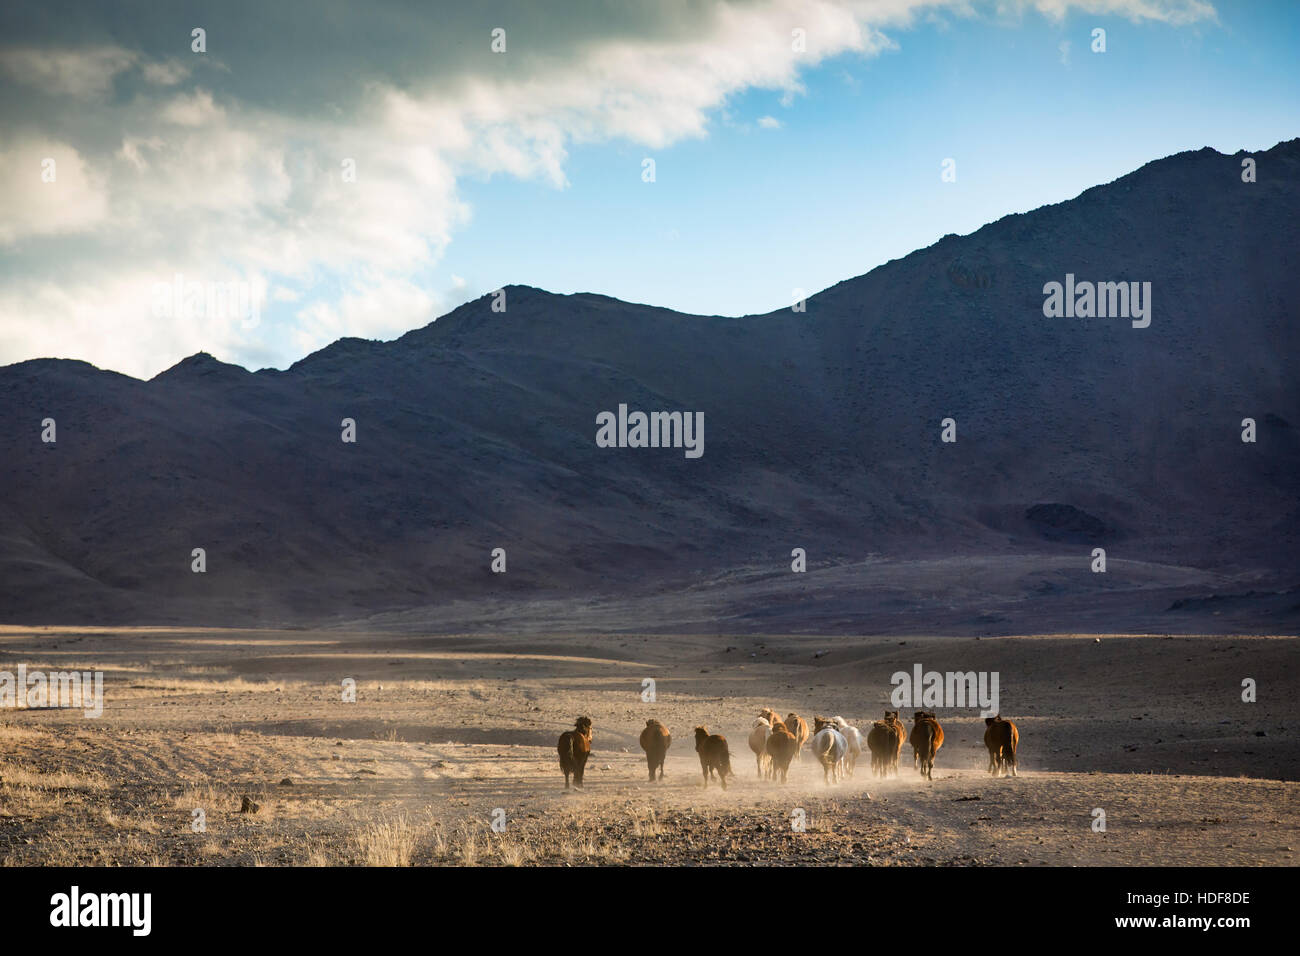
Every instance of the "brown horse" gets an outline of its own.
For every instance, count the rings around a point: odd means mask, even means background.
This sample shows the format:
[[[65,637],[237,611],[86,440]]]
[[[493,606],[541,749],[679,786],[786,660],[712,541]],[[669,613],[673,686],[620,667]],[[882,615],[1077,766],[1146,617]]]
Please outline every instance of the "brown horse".
[[[734,776],[730,763],[730,752],[724,736],[715,734],[710,736],[705,726],[696,726],[695,731],[696,750],[699,757],[706,789],[712,772],[716,771],[724,791],[726,787],[726,777],[730,775]]]
[[[1017,768],[1018,730],[1015,724],[1009,720],[1002,719],[999,715],[985,719],[986,725],[984,740],[989,752],[989,772],[995,776],[1005,775],[1009,770],[1010,776],[1018,776]]]
[[[658,768],[659,780],[663,779],[664,773],[663,769],[666,753],[671,743],[671,733],[657,720],[652,718],[647,720],[645,729],[641,732],[639,740],[641,748],[646,752],[649,774],[649,780],[654,782],[656,769]]]
[[[898,718],[899,711],[886,711],[884,720],[874,722],[868,734],[867,742],[872,756],[872,768],[873,774],[884,777],[891,771],[897,776],[898,770],[898,760],[906,735],[903,726]]]
[[[592,720],[586,716],[580,716],[575,722],[575,729],[561,733],[557,746],[561,768],[565,776],[565,790],[569,789],[569,777],[573,775],[573,785],[575,789],[582,790],[584,768],[591,750],[592,734]]]
[[[934,712],[915,711],[914,716],[914,726],[911,732],[910,741],[914,751],[914,766],[918,767],[922,776],[931,781],[935,757],[944,740],[944,734]]]
[[[796,739],[783,722],[778,719],[773,723],[770,735],[767,740],[767,752],[771,760],[771,776],[774,780],[779,771],[782,782],[786,782],[789,766],[799,748]]]
[[[789,713],[786,718],[785,723],[788,730],[796,738],[796,757],[802,761],[802,748],[811,735],[807,722],[795,713]]]

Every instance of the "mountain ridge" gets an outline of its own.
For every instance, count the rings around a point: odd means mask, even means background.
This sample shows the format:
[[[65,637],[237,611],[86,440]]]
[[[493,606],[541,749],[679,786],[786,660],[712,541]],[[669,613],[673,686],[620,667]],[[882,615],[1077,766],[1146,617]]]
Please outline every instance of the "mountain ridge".
[[[1008,213],[965,234],[947,233],[929,245],[881,263],[864,273],[844,279],[808,297],[808,303],[837,288],[866,278],[875,272],[920,253],[932,250],[951,239],[968,239],[1006,222],[1056,208],[1079,200],[1098,190],[1105,190],[1183,157],[1201,157],[1234,158],[1252,156],[1286,157],[1300,162],[1300,136],[1259,151],[1238,150],[1233,153],[1223,153],[1209,146],[1186,150],[1153,160],[1108,182],[1084,188],[1077,196],[1022,212]],[[193,353],[153,376],[139,381],[152,381],[202,356],[252,374],[285,372],[342,343],[392,344],[424,331],[490,298],[495,293],[489,292],[454,307],[426,324],[409,330],[391,339],[370,339],[354,336],[344,336],[301,357],[282,370],[271,368],[249,369],[244,366],[219,359],[205,351]],[[550,296],[559,299],[595,299],[635,309],[644,309],[697,319],[741,320],[769,316],[788,311],[787,306],[760,313],[749,313],[735,316],[688,313],[648,303],[637,303],[593,291],[557,293],[538,287],[519,284],[507,284],[499,288],[506,290],[508,300],[513,292]],[[0,369],[42,361],[64,361],[79,362],[101,371],[108,371],[83,360],[42,357],[3,365]]]
[[[560,294],[507,285],[505,313],[492,313],[489,293],[391,341],[343,338],[281,370],[248,371],[201,352],[144,381],[67,360],[34,360],[0,368],[0,397],[8,410],[0,474],[6,530],[0,538],[0,617],[38,622],[64,612],[82,621],[295,622],[389,615],[457,626],[520,609],[573,601],[572,627],[583,626],[582,606],[627,606],[630,626],[707,625],[686,596],[699,581],[734,581],[736,602],[765,601],[764,607],[712,607],[709,619],[739,627],[869,629],[882,625],[950,628],[1077,627],[1104,613],[1110,629],[1214,626],[1212,594],[1274,595],[1231,604],[1232,626],[1295,628],[1296,610],[1275,597],[1300,581],[1300,464],[1296,249],[1300,247],[1300,139],[1255,155],[1260,182],[1241,183],[1239,157],[1204,148],[1164,158],[1061,203],[1004,217],[965,236],[951,236],[810,296],[805,314],[787,308],[752,316],[695,316],[591,293]],[[706,453],[696,461],[666,449],[599,449],[594,442],[597,412],[628,408],[704,412]],[[1126,319],[1045,319],[1042,286],[1070,273],[1089,280],[1152,282],[1152,326],[1135,330]],[[964,555],[984,590],[932,578],[941,555]],[[1115,554],[1105,576],[1089,572],[1089,534]],[[34,423],[56,417],[58,444],[41,444]],[[499,545],[510,555],[506,575],[491,574],[488,553]],[[809,573],[789,574],[792,548],[808,550]],[[190,573],[189,553],[207,548],[207,574]],[[1256,418],[1258,442],[1240,442],[1242,418]],[[357,422],[357,443],[340,442],[341,419]],[[957,443],[941,442],[940,423],[956,420]],[[1066,554],[1079,562],[1077,576],[1056,567]]]

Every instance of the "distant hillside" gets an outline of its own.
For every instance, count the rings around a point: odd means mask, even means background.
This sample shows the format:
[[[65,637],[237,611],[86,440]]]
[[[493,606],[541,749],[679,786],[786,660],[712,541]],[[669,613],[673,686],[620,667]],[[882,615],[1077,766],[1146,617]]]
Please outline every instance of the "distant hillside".
[[[1255,155],[1259,182],[1242,184],[1238,157],[1205,149],[1165,158],[1067,202],[999,220],[966,237],[953,236],[809,298],[806,309],[735,318],[692,316],[589,294],[565,296],[507,286],[504,314],[480,298],[390,343],[343,339],[282,371],[248,372],[200,353],[145,383],[72,360],[36,360],[0,368],[0,622],[279,623],[390,614],[437,628],[455,601],[457,626],[531,627],[526,610],[543,601],[556,627],[584,627],[583,607],[642,598],[622,623],[646,629],[667,621],[668,594],[689,602],[699,588],[762,580],[770,613],[684,611],[675,626],[784,630],[903,627],[1072,629],[1095,613],[1114,630],[1159,625],[1195,629],[1230,605],[1233,626],[1296,629],[1300,568],[1300,139]],[[704,456],[690,460],[681,449],[596,447],[596,415],[623,403],[633,410],[703,412]],[[1070,275],[1081,281],[1151,282],[1151,326],[1135,329],[1127,318],[1044,318],[1044,284]],[[958,569],[935,576],[937,559],[965,558],[1004,569],[971,591]],[[834,614],[817,617],[818,583],[834,584]],[[1089,573],[1092,547],[1107,549],[1107,575]],[[809,574],[790,574],[793,547],[807,549]],[[507,574],[489,572],[490,550],[507,549]],[[40,443],[40,421],[57,419],[57,445]],[[357,420],[357,443],[339,441],[342,418]],[[190,572],[192,548],[206,548],[207,573]],[[957,443],[940,442],[940,420],[955,418]],[[1241,420],[1256,420],[1258,442],[1241,442]]]

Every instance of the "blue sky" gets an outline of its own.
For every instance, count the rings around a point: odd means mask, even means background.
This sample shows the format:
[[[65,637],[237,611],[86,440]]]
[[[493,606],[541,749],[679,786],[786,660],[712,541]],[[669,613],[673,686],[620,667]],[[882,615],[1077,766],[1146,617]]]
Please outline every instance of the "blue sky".
[[[780,91],[746,90],[710,119],[708,135],[657,151],[616,143],[575,149],[566,164],[568,188],[498,177],[463,186],[474,216],[449,249],[444,265],[478,293],[511,282],[567,293],[589,291],[699,314],[756,314],[787,305],[793,287],[817,291],[954,233],[966,234],[1004,215],[1062,201],[1168,154],[1209,146],[1224,152],[1265,149],[1300,132],[1300,3],[1216,4],[1220,23],[1180,26],[1074,13],[1058,24],[1033,13],[1012,21],[976,17],[887,33],[898,48],[868,59],[850,52],[803,74],[806,91],[784,107]],[[1090,52],[1092,28],[1106,29],[1107,52]],[[641,159],[656,158],[656,183],[641,182]],[[955,158],[957,182],[941,182],[940,163]],[[757,129],[761,116],[779,119],[781,129]],[[1071,44],[1066,64],[1060,43]]]
[[[590,291],[695,313],[741,315],[789,306],[795,288],[811,294],[953,233],[966,234],[1004,215],[1064,200],[1161,157],[1186,149],[1261,150],[1300,134],[1300,3],[1188,0],[666,0],[653,6],[589,0],[550,5],[529,0],[415,6],[402,2],[179,2],[144,13],[126,0],[31,0],[0,10],[0,364],[47,356],[76,358],[145,378],[200,350],[251,368],[285,366],[345,335],[389,340],[503,284],[529,284],[562,293]],[[238,282],[260,306],[257,322],[222,310],[158,307],[155,292],[179,275],[201,292]],[[490,50],[489,32],[504,27],[509,49]],[[792,24],[807,34],[807,50],[792,50]],[[197,51],[190,32],[197,22],[211,32]],[[1106,30],[1106,52],[1091,52],[1096,27]],[[941,181],[941,162],[955,160],[956,182]],[[655,182],[641,180],[645,157],[655,160]],[[57,178],[40,178],[46,161],[55,161]]]

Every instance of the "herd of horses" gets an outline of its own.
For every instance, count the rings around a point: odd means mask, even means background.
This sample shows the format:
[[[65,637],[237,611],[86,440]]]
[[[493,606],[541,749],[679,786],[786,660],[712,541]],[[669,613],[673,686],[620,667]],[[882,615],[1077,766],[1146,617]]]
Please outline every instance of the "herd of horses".
[[[771,708],[761,709],[747,740],[755,756],[758,778],[786,782],[790,764],[808,748],[822,766],[826,785],[853,776],[865,740],[874,776],[896,775],[904,741],[911,741],[915,766],[926,779],[931,781],[936,757],[945,737],[935,713],[917,710],[913,715],[913,725],[909,736],[896,711],[884,711],[884,720],[874,721],[865,736],[841,717],[814,716],[811,732],[805,719],[792,712],[783,719]],[[1014,722],[998,716],[985,718],[984,742],[989,754],[989,772],[995,776],[1017,776],[1018,730]],[[575,722],[575,727],[560,736],[557,747],[566,790],[572,785],[582,790],[584,769],[591,750],[593,727],[591,717],[581,716]],[[728,776],[735,776],[731,766],[731,754],[725,736],[710,733],[705,725],[694,728],[695,745],[706,789],[715,775],[725,791]],[[650,718],[638,739],[646,757],[650,781],[663,780],[666,755],[672,741],[671,733],[659,720]]]

